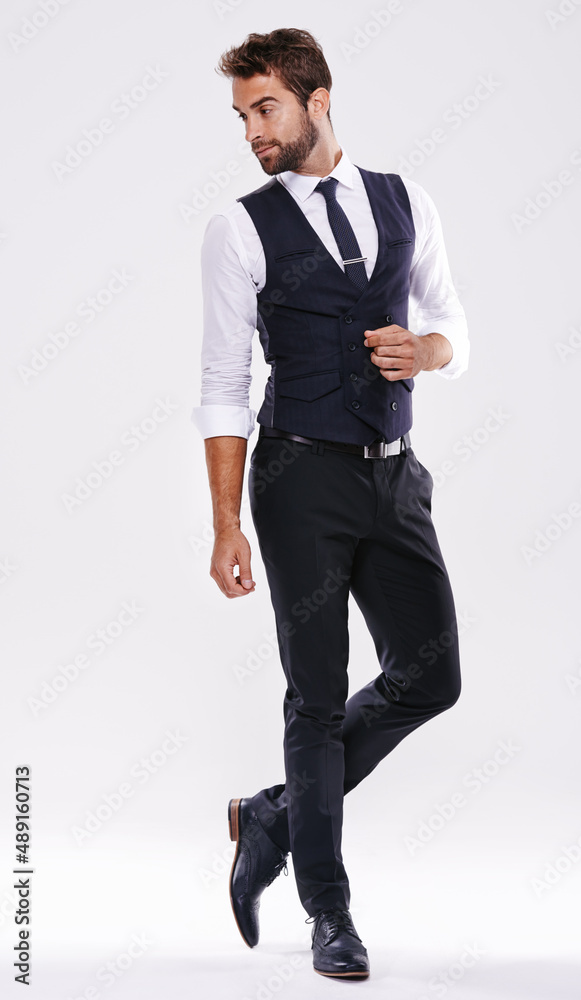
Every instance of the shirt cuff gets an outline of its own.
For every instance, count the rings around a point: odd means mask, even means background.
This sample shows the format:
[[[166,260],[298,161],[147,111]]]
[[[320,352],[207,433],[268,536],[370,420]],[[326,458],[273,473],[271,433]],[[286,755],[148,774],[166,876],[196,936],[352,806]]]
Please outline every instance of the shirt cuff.
[[[248,439],[254,430],[257,411],[243,406],[222,404],[206,404],[192,408],[191,419],[204,439],[215,436],[235,436]]]
[[[453,353],[449,362],[433,371],[445,378],[450,379],[458,378],[468,367],[468,363],[470,347],[467,335],[457,330],[447,329],[443,323],[433,323],[427,325],[416,334],[421,337],[432,332],[437,332],[446,337],[451,344]]]

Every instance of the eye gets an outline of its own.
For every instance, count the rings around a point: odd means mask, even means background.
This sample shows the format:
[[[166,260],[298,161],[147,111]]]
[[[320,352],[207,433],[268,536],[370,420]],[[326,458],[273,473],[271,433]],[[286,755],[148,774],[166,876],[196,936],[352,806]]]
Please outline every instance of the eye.
[[[240,119],[244,120],[246,116],[244,114],[240,113],[237,117]]]

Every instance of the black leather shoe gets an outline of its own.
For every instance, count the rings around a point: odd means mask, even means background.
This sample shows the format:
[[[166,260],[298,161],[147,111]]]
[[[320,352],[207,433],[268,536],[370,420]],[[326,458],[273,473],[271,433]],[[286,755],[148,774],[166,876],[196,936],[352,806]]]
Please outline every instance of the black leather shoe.
[[[363,979],[369,976],[369,962],[367,952],[354,927],[351,915],[348,909],[336,908],[324,910],[304,922],[308,923],[314,921],[312,933],[313,966],[315,971],[321,975],[353,979]]]
[[[230,875],[230,898],[236,923],[245,942],[250,947],[254,947],[259,941],[259,921],[258,917],[261,893],[284,870],[288,876],[287,855],[268,836],[261,825],[255,812],[246,798],[230,800],[228,807],[229,838],[237,844]]]

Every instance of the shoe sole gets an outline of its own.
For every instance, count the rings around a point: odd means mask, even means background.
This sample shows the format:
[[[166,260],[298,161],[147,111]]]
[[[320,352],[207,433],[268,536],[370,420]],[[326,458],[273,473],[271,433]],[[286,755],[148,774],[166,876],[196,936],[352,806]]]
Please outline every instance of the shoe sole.
[[[358,971],[340,973],[326,972],[313,967],[315,972],[323,976],[334,978],[364,979],[369,977],[369,971],[364,971],[356,972]]]
[[[230,840],[236,842],[236,848],[231,868],[229,880],[229,891],[231,906],[235,921],[241,936],[246,945],[250,948],[254,947],[246,938],[238,921],[233,899],[232,888],[232,882],[234,870],[239,854],[240,823],[239,818],[240,805],[242,800],[239,798],[229,800],[228,809],[228,823]]]

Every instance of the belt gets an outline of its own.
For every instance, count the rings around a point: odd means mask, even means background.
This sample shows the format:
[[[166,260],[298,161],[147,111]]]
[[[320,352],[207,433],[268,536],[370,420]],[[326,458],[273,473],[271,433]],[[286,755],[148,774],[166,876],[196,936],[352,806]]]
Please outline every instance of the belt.
[[[273,437],[286,438],[314,446],[312,450],[321,455],[325,448],[337,451],[355,454],[367,458],[383,458],[405,452],[411,445],[409,432],[391,442],[387,442],[383,439],[368,445],[362,445],[346,442],[340,442],[321,439],[312,439],[274,428],[260,425],[259,432],[259,437]]]

